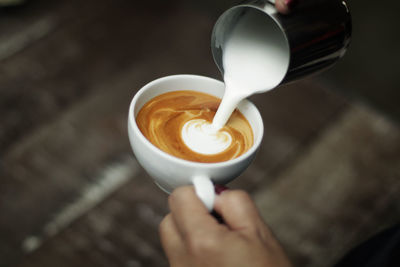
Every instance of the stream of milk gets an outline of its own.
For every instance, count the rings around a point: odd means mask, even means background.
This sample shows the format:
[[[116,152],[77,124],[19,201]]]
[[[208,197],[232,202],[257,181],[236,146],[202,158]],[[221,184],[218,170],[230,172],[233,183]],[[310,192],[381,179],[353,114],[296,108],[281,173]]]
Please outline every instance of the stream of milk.
[[[225,91],[221,103],[213,120],[213,122],[206,127],[198,127],[191,130],[185,129],[186,132],[192,132],[190,136],[186,135],[185,143],[193,150],[200,153],[208,152],[217,153],[222,152],[224,148],[228,147],[232,138],[217,138],[218,132],[227,122],[240,101],[254,94],[268,91],[276,87],[281,81],[285,75],[289,64],[289,49],[285,38],[277,25],[270,22],[262,12],[257,11],[249,13],[243,15],[233,28],[230,34],[230,38],[226,40],[222,57],[224,72]]]
[[[245,13],[235,26],[230,34],[230,38],[225,43],[222,60],[224,71],[225,93],[223,97],[222,102],[212,123],[214,129],[219,129],[223,127],[240,101],[256,93],[266,92],[274,88],[280,83],[287,71],[289,60],[289,49],[285,38],[281,30],[275,23],[271,23],[270,18],[263,13],[258,11]]]

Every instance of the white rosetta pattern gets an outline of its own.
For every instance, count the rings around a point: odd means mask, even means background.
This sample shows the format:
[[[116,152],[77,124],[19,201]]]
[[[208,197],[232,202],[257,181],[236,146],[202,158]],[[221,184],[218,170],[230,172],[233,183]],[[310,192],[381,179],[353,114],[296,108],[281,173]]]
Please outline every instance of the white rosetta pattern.
[[[232,138],[230,134],[226,131],[222,130],[217,131],[213,128],[211,123],[203,119],[194,119],[186,122],[182,128],[181,135],[183,142],[193,151],[201,154],[205,154],[209,155],[213,154],[217,154],[224,151],[230,146],[232,142]]]

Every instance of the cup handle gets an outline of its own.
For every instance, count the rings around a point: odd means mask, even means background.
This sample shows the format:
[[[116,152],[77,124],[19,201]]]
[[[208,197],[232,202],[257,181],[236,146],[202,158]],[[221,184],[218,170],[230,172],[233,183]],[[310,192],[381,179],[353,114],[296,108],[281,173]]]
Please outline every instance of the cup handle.
[[[195,176],[192,181],[193,184],[197,195],[204,204],[209,211],[211,212],[213,209],[216,194],[214,188],[214,186],[210,178],[206,176]]]

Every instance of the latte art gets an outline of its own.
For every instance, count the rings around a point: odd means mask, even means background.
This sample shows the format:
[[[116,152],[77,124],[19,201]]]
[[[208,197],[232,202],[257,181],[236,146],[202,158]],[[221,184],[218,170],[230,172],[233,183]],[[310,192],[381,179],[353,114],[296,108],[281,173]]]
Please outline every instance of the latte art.
[[[184,142],[190,149],[198,153],[205,154],[216,154],[222,152],[230,146],[232,142],[232,138],[228,132],[222,130],[216,131],[212,126],[212,124],[202,119],[194,119],[196,120],[191,120],[185,123],[182,129],[181,135]]]
[[[249,123],[245,117],[237,110],[235,110],[228,122],[223,128],[218,131],[213,130],[211,124],[221,100],[218,98],[207,94],[194,91],[175,91],[160,95],[152,99],[143,106],[139,112],[136,118],[137,125],[144,136],[154,145],[165,152],[176,157],[191,161],[204,162],[218,162],[225,161],[236,158],[246,152],[253,144],[253,133]]]

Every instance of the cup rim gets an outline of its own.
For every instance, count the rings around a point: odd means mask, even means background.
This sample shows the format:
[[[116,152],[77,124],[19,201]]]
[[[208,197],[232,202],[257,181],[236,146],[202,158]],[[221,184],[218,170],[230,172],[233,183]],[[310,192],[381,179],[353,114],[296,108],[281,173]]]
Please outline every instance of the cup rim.
[[[142,133],[137,125],[134,113],[134,108],[138,100],[147,89],[155,84],[165,81],[175,79],[180,79],[184,78],[209,80],[214,82],[223,83],[222,81],[212,78],[204,76],[192,74],[179,74],[175,75],[171,75],[158,78],[146,84],[138,90],[131,101],[129,109],[128,120],[128,127],[132,127],[140,141],[145,144],[148,148],[162,157],[177,164],[185,164],[185,166],[194,167],[220,168],[236,164],[246,159],[255,153],[259,148],[263,138],[264,130],[263,120],[258,109],[253,103],[246,99],[242,101],[245,105],[249,105],[255,112],[255,121],[258,121],[259,127],[258,138],[254,140],[253,146],[243,154],[236,158],[227,161],[208,163],[191,161],[171,155],[152,144]]]

